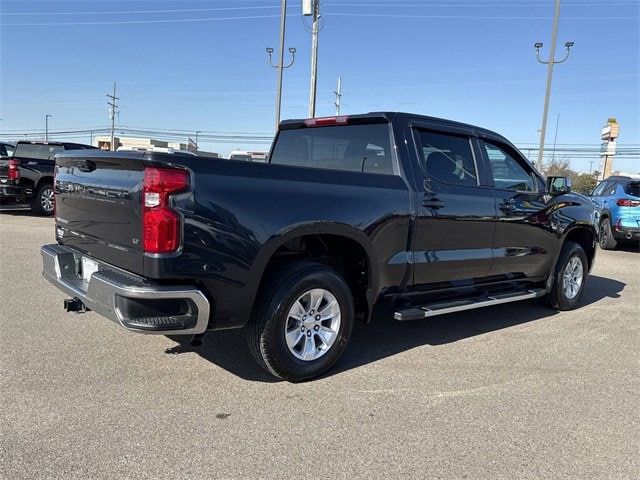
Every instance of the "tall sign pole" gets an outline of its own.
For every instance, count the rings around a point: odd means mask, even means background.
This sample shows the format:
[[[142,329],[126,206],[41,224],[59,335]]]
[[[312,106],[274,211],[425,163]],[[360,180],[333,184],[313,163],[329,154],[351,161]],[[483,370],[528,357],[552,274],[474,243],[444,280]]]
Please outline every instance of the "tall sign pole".
[[[617,138],[619,137],[619,133],[620,127],[615,118],[610,118],[601,132],[602,145],[601,150],[601,169],[602,181],[611,175],[613,168],[613,159],[616,153]]]

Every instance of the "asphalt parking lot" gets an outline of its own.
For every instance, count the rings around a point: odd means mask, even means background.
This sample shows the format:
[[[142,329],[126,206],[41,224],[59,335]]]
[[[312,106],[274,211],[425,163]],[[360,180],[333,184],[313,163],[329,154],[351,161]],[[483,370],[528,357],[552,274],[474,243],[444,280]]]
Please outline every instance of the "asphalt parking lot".
[[[579,311],[558,313],[531,302],[506,305],[410,323],[382,319],[370,326],[357,326],[345,358],[328,376],[302,385],[275,381],[253,363],[240,330],[211,334],[203,347],[195,350],[174,338],[128,334],[95,314],[75,315],[62,312],[63,295],[41,278],[40,244],[53,242],[53,221],[17,211],[0,213],[1,361],[0,397],[0,477],[7,479],[38,478],[487,478],[637,478],[640,474],[640,252],[633,248],[611,252],[600,251]]]

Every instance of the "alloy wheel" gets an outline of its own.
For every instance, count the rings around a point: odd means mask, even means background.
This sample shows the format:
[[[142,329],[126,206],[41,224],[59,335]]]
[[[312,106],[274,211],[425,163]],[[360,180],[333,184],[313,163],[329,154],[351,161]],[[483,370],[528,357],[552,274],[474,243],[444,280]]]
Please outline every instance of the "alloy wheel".
[[[568,299],[574,299],[578,294],[582,285],[584,269],[582,262],[576,255],[570,259],[565,268],[563,276],[563,292]]]
[[[329,351],[338,336],[341,320],[340,306],[335,296],[327,290],[319,288],[310,290],[304,293],[294,302],[289,311],[285,325],[285,340],[290,353],[299,360],[308,361],[314,361],[321,357]]]

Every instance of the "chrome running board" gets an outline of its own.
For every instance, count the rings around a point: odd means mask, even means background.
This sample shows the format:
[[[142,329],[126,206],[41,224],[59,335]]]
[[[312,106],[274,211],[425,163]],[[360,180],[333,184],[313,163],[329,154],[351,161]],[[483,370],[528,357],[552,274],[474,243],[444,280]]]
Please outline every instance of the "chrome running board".
[[[482,297],[444,302],[435,303],[396,311],[394,315],[395,320],[401,321],[414,320],[445,314],[485,307],[529,299],[542,297],[546,293],[544,289],[532,289],[526,290],[489,295]]]

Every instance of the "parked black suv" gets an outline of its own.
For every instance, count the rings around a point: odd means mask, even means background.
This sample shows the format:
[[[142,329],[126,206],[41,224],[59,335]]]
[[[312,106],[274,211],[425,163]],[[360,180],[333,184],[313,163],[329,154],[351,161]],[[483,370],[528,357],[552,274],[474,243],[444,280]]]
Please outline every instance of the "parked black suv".
[[[533,298],[544,298],[554,309],[567,310],[577,307],[596,253],[595,207],[587,197],[571,194],[567,178],[543,178],[511,143],[497,133],[462,123],[403,113],[372,113],[359,115],[282,122],[267,164],[213,159],[206,161],[188,155],[141,152],[72,152],[59,155],[55,187],[57,244],[42,246],[44,277],[71,297],[64,304],[69,311],[93,310],[131,331],[160,334],[190,334],[198,344],[204,331],[247,326],[249,348],[258,363],[270,373],[293,382],[317,376],[332,366],[346,348],[355,318],[368,323],[379,306],[392,307],[397,321],[420,320],[436,315]]]
[[[0,203],[29,203],[33,212],[39,215],[52,215],[54,210],[53,195],[53,177],[55,164],[54,156],[59,153],[71,150],[78,150],[95,149],[96,147],[76,143],[60,142],[20,141],[16,144],[12,157],[0,159]]]

